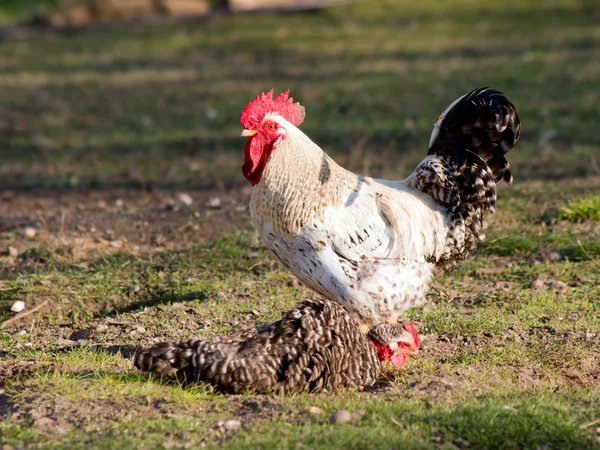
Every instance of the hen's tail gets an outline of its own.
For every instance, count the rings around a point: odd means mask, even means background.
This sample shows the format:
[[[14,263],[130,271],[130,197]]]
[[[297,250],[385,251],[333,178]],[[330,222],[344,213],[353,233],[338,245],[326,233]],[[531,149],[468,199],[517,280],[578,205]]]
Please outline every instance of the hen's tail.
[[[446,270],[450,270],[461,260],[465,259],[476,247],[477,241],[485,238],[482,229],[485,212],[494,213],[496,205],[496,184],[502,180],[510,185],[513,180],[509,164],[505,156],[515,145],[520,136],[520,121],[516,107],[507,96],[498,91],[487,88],[478,88],[454,101],[436,121],[431,135],[428,156],[415,171],[416,187],[428,194],[448,209],[449,228],[444,255],[435,262]]]
[[[273,325],[269,323],[260,325],[255,329],[250,329],[234,335],[219,337],[209,341],[195,338],[188,341],[172,342],[162,342],[140,352],[136,356],[134,362],[135,367],[143,371],[149,372],[160,378],[175,379],[183,383],[205,382],[223,391],[237,394],[243,390],[255,389],[261,391],[274,390],[274,380],[267,376],[277,363],[265,353],[263,348],[247,351],[253,340],[268,341],[270,335],[268,327]],[[266,332],[260,335],[263,328],[267,328]]]
[[[197,341],[179,342],[163,342],[141,352],[136,355],[134,363],[137,368],[143,371],[150,372],[159,377],[170,378],[175,378],[181,381],[192,380],[194,376],[195,369],[192,360],[197,351],[194,345]]]

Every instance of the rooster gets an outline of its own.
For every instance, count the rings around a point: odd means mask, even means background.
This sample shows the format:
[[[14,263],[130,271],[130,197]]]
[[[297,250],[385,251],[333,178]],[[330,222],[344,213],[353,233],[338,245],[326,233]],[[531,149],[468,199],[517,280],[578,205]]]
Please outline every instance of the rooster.
[[[441,270],[449,271],[474,251],[478,241],[484,239],[483,226],[484,215],[495,211],[497,184],[503,180],[510,185],[513,179],[505,155],[518,141],[520,130],[520,120],[516,108],[507,96],[496,90],[479,88],[457,99],[435,121],[429,144],[428,154],[409,177],[402,181],[381,180],[355,174],[337,164],[299,128],[305,117],[304,107],[294,102],[287,91],[274,98],[273,91],[259,95],[243,109],[240,120],[243,127],[242,136],[247,137],[242,174],[253,186],[250,208],[252,220],[264,243],[301,282],[326,298],[338,302],[358,321],[364,333],[372,327],[370,337],[380,358],[399,366],[419,348],[412,324],[399,325],[398,320],[408,308],[423,305],[432,276]]]
[[[360,331],[358,323],[338,304],[324,299],[306,300],[289,311],[277,322],[261,324],[252,329],[228,336],[209,340],[192,339],[186,342],[162,342],[136,355],[135,364],[138,369],[151,372],[157,376],[188,382],[204,382],[212,385],[221,391],[236,394],[241,392],[294,394],[304,392],[333,391],[343,387],[363,388],[374,384],[380,372],[380,363],[375,349],[364,334]],[[371,339],[381,338],[375,328]]]

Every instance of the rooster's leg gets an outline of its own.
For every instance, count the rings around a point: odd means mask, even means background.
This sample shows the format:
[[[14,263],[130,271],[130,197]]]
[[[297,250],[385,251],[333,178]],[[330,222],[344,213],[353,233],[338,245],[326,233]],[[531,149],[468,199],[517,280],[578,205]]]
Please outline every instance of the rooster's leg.
[[[373,327],[369,330],[369,337],[381,343],[389,343],[391,342],[408,344],[411,350],[411,353],[416,353],[418,350],[418,344],[416,341],[415,335],[405,328],[405,325],[398,323],[386,323],[384,324],[380,324]]]
[[[359,326],[360,330],[363,334],[367,334],[370,329],[371,329],[373,323],[361,322]],[[398,321],[398,316],[389,316],[385,323],[387,325],[396,324],[400,321]]]

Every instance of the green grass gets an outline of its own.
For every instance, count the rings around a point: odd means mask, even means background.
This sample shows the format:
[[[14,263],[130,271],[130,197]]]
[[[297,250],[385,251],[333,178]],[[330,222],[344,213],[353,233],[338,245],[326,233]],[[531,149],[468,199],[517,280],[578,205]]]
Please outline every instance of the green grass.
[[[15,316],[8,310],[15,300],[24,300],[29,308],[47,301],[47,307],[0,331],[0,442],[19,448],[423,448],[594,449],[600,445],[598,403],[600,396],[600,262],[598,99],[600,16],[592,1],[561,0],[493,3],[426,0],[422,2],[363,2],[310,14],[219,16],[187,23],[102,30],[0,42],[0,183],[4,212],[0,226],[0,322]],[[308,110],[303,129],[344,166],[371,175],[398,178],[408,174],[425,153],[431,122],[452,99],[481,84],[504,90],[520,108],[524,132],[517,148],[509,154],[516,185],[499,190],[498,211],[486,221],[486,239],[473,258],[433,282],[428,305],[408,312],[424,337],[422,351],[399,371],[386,366],[382,380],[373,391],[287,397],[219,395],[206,388],[163,383],[134,371],[131,353],[158,340],[212,337],[276,317],[309,294],[260,244],[249,229],[247,212],[235,212],[234,206],[248,201],[240,171],[243,142],[239,140],[239,112],[259,91],[288,89]],[[163,200],[189,190],[197,203],[184,209],[165,208]],[[330,425],[328,416],[340,408],[360,413],[361,419],[346,425]],[[28,14],[15,2],[0,6],[0,21]],[[64,342],[75,330],[91,329],[90,336],[72,347]],[[224,201],[220,211],[204,208],[202,198],[215,195]],[[243,422],[240,431],[225,431],[216,424],[232,418]],[[26,225],[39,229],[34,239],[23,238]],[[113,229],[120,243],[106,239],[106,228]],[[110,205],[122,196],[126,205],[118,210]],[[153,244],[152,238],[165,234],[165,243]],[[12,259],[7,247],[16,247],[20,255]],[[324,414],[310,414],[312,405],[324,409]],[[99,211],[98,197],[110,204]]]
[[[34,14],[47,11],[58,6],[61,0],[3,0],[0,5],[0,25],[11,24],[22,22],[32,18]]]
[[[558,214],[558,218],[575,222],[589,220],[600,220],[600,196],[596,196],[594,197],[586,198],[575,200],[570,203],[559,210]]]
[[[358,423],[332,427],[324,417],[312,416],[304,410],[298,411],[288,406],[289,401],[282,400],[278,409],[290,419],[273,423],[269,419],[262,420],[223,440],[219,446],[226,448],[297,448],[298,444],[312,448],[370,448],[374,445],[383,446],[404,446],[410,448],[438,448],[436,444],[449,449],[461,444],[476,448],[533,448],[537,445],[549,448],[578,449],[593,449],[596,445],[581,426],[593,416],[593,405],[589,393],[555,393],[544,391],[523,397],[519,393],[499,390],[494,394],[484,396],[476,400],[466,399],[459,405],[454,402],[441,402],[433,407],[417,399],[394,398],[387,402],[366,401],[355,395],[343,395],[323,406],[327,409],[344,408],[361,409],[364,415]],[[115,446],[159,448],[171,440],[178,446],[185,445],[185,441],[199,442],[210,430],[219,414],[208,415],[202,420],[190,417],[170,418],[139,418],[135,420],[126,420],[121,425],[110,428],[94,445],[100,448],[111,448]],[[91,421],[88,425],[61,438],[62,445],[80,440],[95,427]],[[185,405],[208,404],[202,395],[190,396]],[[315,399],[302,395],[294,403],[310,405]]]
[[[523,122],[523,136],[511,159],[518,181],[598,174],[597,102],[599,11],[589,2],[555,0],[542,5],[534,1],[506,3],[419,2],[418,7],[407,2],[362,2],[315,13],[284,15],[220,16],[183,24],[92,31],[87,33],[57,35],[48,39],[0,42],[0,87],[5,93],[0,100],[0,117],[10,132],[1,135],[1,187],[119,185],[213,185],[217,182],[242,183],[238,113],[257,93],[272,88],[287,89],[307,107],[307,120],[301,127],[317,142],[345,165],[377,176],[396,177],[407,175],[425,152],[432,121],[449,102],[476,86],[491,85],[506,92],[519,106]],[[365,138],[364,154],[359,144]]]
[[[26,298],[41,297],[52,299],[55,310],[42,319],[46,331],[17,337],[8,333],[0,337],[3,348],[11,349],[6,363],[17,367],[21,361],[34,361],[34,365],[5,381],[5,394],[23,415],[2,425],[3,437],[7,443],[47,442],[49,448],[90,445],[86,436],[95,435],[93,448],[111,448],[118,445],[149,448],[184,444],[188,441],[229,448],[294,448],[299,441],[309,448],[364,448],[370,445],[453,448],[465,441],[475,448],[595,448],[597,436],[594,426],[580,427],[597,419],[598,380],[597,340],[585,334],[600,330],[598,268],[590,261],[540,263],[534,268],[519,256],[501,259],[485,250],[436,283],[433,290],[440,290],[432,305],[409,312],[426,338],[426,350],[400,371],[387,370],[381,393],[343,392],[331,395],[272,398],[261,396],[226,397],[203,388],[166,385],[131,370],[131,360],[112,349],[115,343],[124,347],[148,344],[152,338],[172,339],[222,334],[252,323],[277,318],[281,312],[308,294],[303,288],[293,286],[291,276],[277,263],[271,264],[265,249],[251,249],[252,236],[243,232],[208,244],[155,253],[147,257],[122,253],[106,255],[84,269],[48,267],[10,282],[7,298],[14,298],[15,291]],[[68,319],[75,330],[100,324],[124,323],[126,327],[84,342],[82,348],[57,349],[53,342]],[[351,425],[335,426],[328,424],[328,414],[341,408],[364,413],[359,421]],[[529,281],[536,276],[569,283],[568,292],[559,294],[550,288],[530,292]],[[223,432],[216,423],[232,418],[240,419],[244,424],[241,432]],[[54,420],[50,428],[33,420],[27,417],[39,417],[41,409]],[[85,312],[59,317],[60,302]],[[114,316],[100,305],[113,298],[112,306],[124,311]],[[307,412],[312,405],[327,411],[317,417]],[[139,324],[146,329],[141,335],[128,332]],[[488,233],[492,239],[499,230],[492,225]],[[133,284],[142,288],[132,295],[128,288]],[[41,285],[41,280],[52,281],[50,286]],[[198,330],[208,320],[212,326]],[[63,419],[57,411],[68,411]],[[490,289],[478,292],[480,285]]]

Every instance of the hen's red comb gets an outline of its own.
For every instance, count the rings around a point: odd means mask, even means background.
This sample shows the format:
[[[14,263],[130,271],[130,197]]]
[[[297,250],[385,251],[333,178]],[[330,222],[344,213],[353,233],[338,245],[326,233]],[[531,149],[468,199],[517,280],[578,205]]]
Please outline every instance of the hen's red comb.
[[[273,99],[273,88],[267,94],[263,93],[259,95],[242,110],[240,121],[245,129],[254,129],[259,127],[265,115],[269,112],[276,112],[295,126],[299,126],[304,121],[305,115],[305,108],[298,103],[293,103],[293,98],[289,96],[289,89],[283,92]]]

